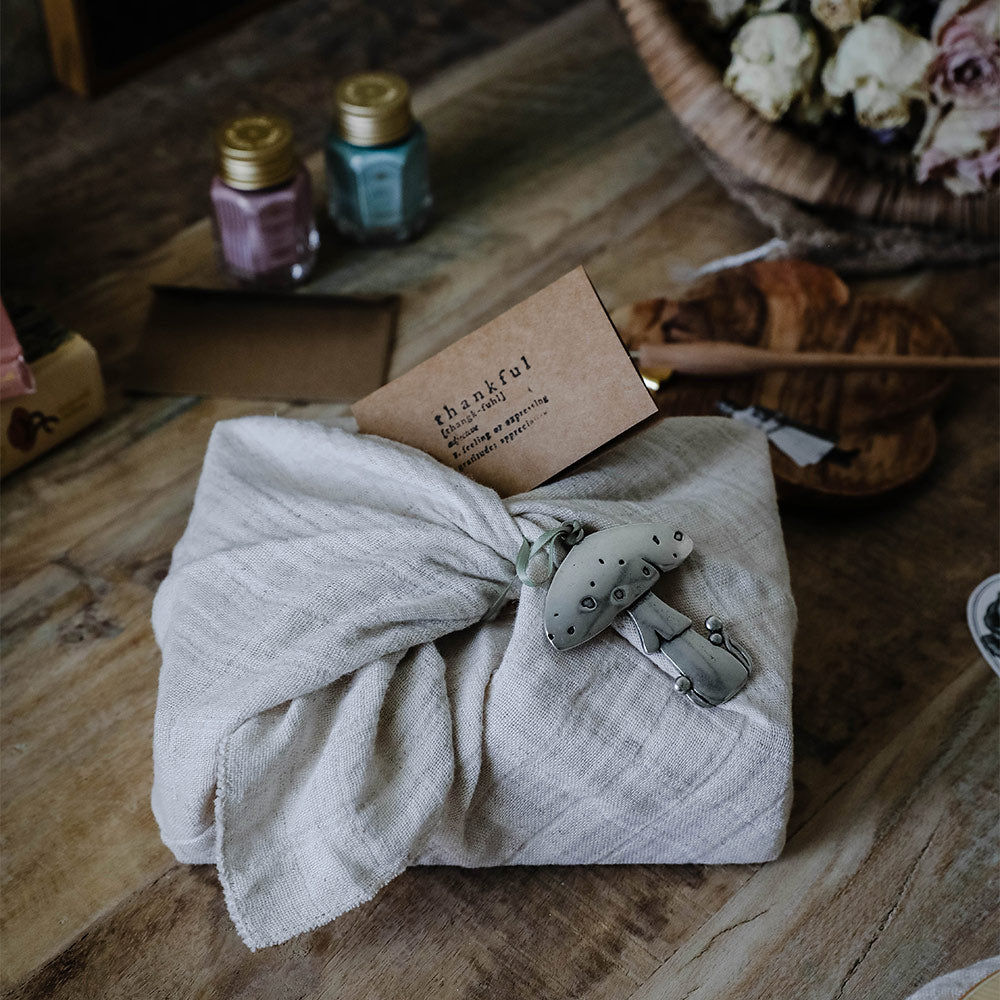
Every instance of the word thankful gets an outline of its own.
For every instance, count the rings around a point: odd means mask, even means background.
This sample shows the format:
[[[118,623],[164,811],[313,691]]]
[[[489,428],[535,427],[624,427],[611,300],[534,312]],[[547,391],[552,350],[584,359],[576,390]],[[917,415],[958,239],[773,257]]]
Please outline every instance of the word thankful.
[[[453,407],[445,402],[440,413],[435,414],[434,418],[441,430],[442,435],[446,439],[469,420],[459,418],[460,412],[474,410],[477,403],[481,409],[486,409],[498,402],[506,402],[506,394],[501,387],[505,387],[512,381],[532,368],[525,355],[520,356],[521,365],[500,369],[493,379],[487,378],[483,380],[484,389],[474,391],[468,396],[457,401]],[[474,413],[467,415],[470,420]]]

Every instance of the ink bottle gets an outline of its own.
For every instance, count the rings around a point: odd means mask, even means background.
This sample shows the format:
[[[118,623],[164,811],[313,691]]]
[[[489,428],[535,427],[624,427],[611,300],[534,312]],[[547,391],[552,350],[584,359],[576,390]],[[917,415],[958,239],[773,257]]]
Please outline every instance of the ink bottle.
[[[386,72],[365,72],[342,79],[336,88],[336,116],[325,147],[329,198],[329,214],[338,231],[347,238],[363,244],[392,244],[404,242],[422,233],[429,220],[432,206],[428,175],[426,132],[412,116],[408,84],[401,76]]]
[[[294,151],[291,124],[275,115],[254,115],[235,118],[222,125],[216,135],[218,171],[211,184],[216,240],[222,267],[242,285],[258,288],[281,289],[293,286],[309,278],[320,242],[315,224],[311,179]]]

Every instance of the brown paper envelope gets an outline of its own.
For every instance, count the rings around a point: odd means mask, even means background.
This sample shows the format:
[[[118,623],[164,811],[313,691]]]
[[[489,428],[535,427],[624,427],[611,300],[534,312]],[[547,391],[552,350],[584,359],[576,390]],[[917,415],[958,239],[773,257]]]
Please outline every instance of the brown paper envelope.
[[[395,330],[399,298],[361,299],[323,295],[284,295],[195,288],[158,287],[126,383],[127,388],[149,392],[231,397],[351,403],[384,383]]]

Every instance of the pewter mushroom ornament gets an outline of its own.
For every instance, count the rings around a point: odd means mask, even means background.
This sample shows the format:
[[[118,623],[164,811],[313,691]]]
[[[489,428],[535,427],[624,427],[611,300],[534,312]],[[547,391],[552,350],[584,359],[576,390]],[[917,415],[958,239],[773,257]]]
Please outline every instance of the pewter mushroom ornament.
[[[545,603],[545,629],[550,643],[558,650],[568,650],[586,642],[605,630],[620,613],[626,613],[637,627],[643,651],[651,657],[661,653],[674,679],[674,688],[705,707],[720,704],[732,697],[746,684],[750,671],[750,659],[726,634],[722,621],[713,615],[706,620],[707,640],[692,628],[692,620],[649,593],[661,574],[677,567],[694,550],[691,538],[680,527],[662,522],[625,525],[593,532],[571,548],[551,579]],[[659,658],[652,661],[663,669]]]

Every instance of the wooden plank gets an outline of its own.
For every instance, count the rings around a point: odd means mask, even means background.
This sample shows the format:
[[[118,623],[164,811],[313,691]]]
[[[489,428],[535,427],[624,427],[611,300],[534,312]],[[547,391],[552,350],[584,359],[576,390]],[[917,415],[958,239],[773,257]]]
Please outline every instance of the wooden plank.
[[[226,918],[212,869],[179,865],[101,921],[12,995],[20,998],[257,995],[272,997],[459,997],[486,991],[494,997],[653,997],[902,996],[938,973],[942,941],[954,941],[948,961],[968,964],[991,951],[997,932],[994,822],[996,799],[992,734],[997,708],[997,687],[979,661],[955,680],[797,833],[779,861],[758,868],[734,893],[726,881],[749,868],[654,867],[505,869],[472,873],[451,869],[414,870],[397,879],[374,901],[311,934],[250,956]],[[944,905],[957,896],[962,908]]]
[[[437,78],[443,67],[496,48],[572,6],[576,0],[521,0],[516,4],[487,3],[482,0],[411,0],[385,5],[360,4],[353,0],[285,0],[218,41],[190,50],[91,103],[58,89],[19,113],[4,118],[2,189],[4,223],[0,233],[4,262],[4,298],[30,302],[52,311],[69,288],[76,290],[159,248],[181,229],[205,216],[215,155],[212,134],[221,120],[240,110],[265,107],[285,114],[292,122],[300,150],[317,150],[330,123],[330,107],[336,79],[348,73],[381,65],[393,67],[416,86]]]
[[[281,946],[250,954],[238,939],[225,913],[212,869],[176,867],[103,920],[12,994],[19,998],[174,996],[348,997],[358,1000],[403,996],[417,1000],[483,995],[502,997],[628,996],[657,967],[659,950],[672,951],[692,921],[701,922],[708,916],[690,897],[697,892],[709,899],[715,873],[689,867],[621,870],[625,877],[611,883],[594,868],[502,869],[472,873],[454,869],[415,870],[398,878],[373,902],[312,933]],[[559,962],[543,960],[558,953]]]
[[[942,971],[939,955],[947,941],[950,967],[962,967],[995,953],[998,930],[995,819],[997,812],[995,729],[998,705],[996,680],[980,660],[971,665],[880,751],[870,764],[803,827],[779,860],[762,868],[739,893],[685,942],[629,1000],[682,996],[690,1000],[735,996],[752,1000],[785,996],[856,998],[904,997]]]
[[[215,409],[209,404],[188,411],[120,453],[110,476],[108,464],[86,466],[69,490],[59,490],[49,516],[22,510],[4,540],[4,606],[2,787],[4,903],[2,921],[4,983],[8,985],[75,937],[98,914],[166,869],[173,859],[161,844],[150,810],[152,724],[159,662],[149,623],[153,594],[168,565],[170,551],[186,523],[200,459],[217,415],[239,413],[238,403]],[[164,453],[176,457],[177,465],[157,462]]]
[[[84,17],[85,13],[78,0],[42,0],[42,4],[54,74],[59,81],[79,95],[88,95],[91,90],[93,74],[92,55],[89,33]]]
[[[168,12],[158,10],[146,11],[144,20],[135,21],[112,4],[81,0],[42,0],[55,77],[79,96],[93,97],[143,69],[184,49],[202,42],[271,5],[278,0],[246,0],[232,5],[230,9],[209,11],[194,4],[176,5]],[[115,14],[117,23],[117,35],[110,50],[100,31]],[[115,53],[116,59],[108,60],[109,51]]]
[[[217,419],[253,412],[287,412],[288,406],[220,401],[118,399],[104,425],[10,483],[4,495],[5,585],[23,612],[8,617],[3,709],[11,741],[4,747],[5,893],[6,983],[14,982],[81,932],[92,919],[161,873],[168,862],[148,812],[149,752],[157,657],[147,625],[153,590],[185,521],[208,436]],[[604,241],[609,220],[622,228],[630,218],[631,189],[664,172],[663,163],[624,97],[638,94],[638,115],[663,120],[665,114],[620,33],[590,30],[608,19],[602,8],[591,6],[481,62],[476,76],[460,67],[457,86],[443,77],[423,104],[428,122],[440,130],[467,128],[442,154],[466,165],[463,204],[444,205],[445,217],[423,241],[391,254],[346,250],[340,265],[314,287],[359,291],[403,285],[409,293],[400,332],[404,365],[474,327],[482,314],[500,310],[574,265],[588,246]],[[98,345],[113,374],[130,349],[144,314],[150,281],[210,280],[214,266],[209,227],[199,222],[142,265],[102,282],[66,303]],[[509,99],[506,73],[523,64],[525,85],[554,94],[523,115],[505,112],[505,135],[489,124]],[[564,100],[563,91],[577,93],[590,70],[610,85],[607,94]],[[693,162],[686,183],[664,184],[659,207],[684,193],[702,169]],[[37,910],[38,874],[44,869],[48,908]],[[599,171],[614,172],[619,179],[608,191],[599,182]],[[503,154],[507,165],[498,177],[486,167]],[[104,736],[111,704],[116,742]],[[31,831],[48,822],[49,840],[34,838]],[[332,408],[310,407],[295,413],[330,415]],[[529,236],[538,243],[535,253],[524,253]],[[568,42],[579,35],[590,40],[575,48]],[[58,735],[68,728],[77,735],[67,742]],[[585,188],[575,183],[583,164]],[[116,766],[106,767],[110,748]],[[553,130],[553,117],[567,132]]]
[[[795,671],[796,795],[788,854],[772,866],[573,868],[409,871],[368,905],[286,945],[252,955],[237,941],[212,869],[176,866],[160,844],[148,810],[149,755],[158,658],[147,623],[153,593],[185,522],[209,432],[217,419],[267,411],[326,420],[338,408],[116,396],[107,421],[4,485],[4,689],[3,694],[4,982],[14,996],[552,996],[676,995],[670,975],[705,946],[721,955],[729,927],[756,914],[755,901],[768,899],[770,914],[733,932],[748,951],[806,955],[816,966],[760,971],[786,986],[797,973],[859,992],[863,983],[897,985],[895,924],[919,935],[923,919],[940,938],[913,973],[933,975],[960,963],[983,937],[968,933],[965,899],[979,900],[996,863],[980,833],[998,814],[989,775],[998,765],[995,744],[983,736],[990,692],[964,626],[964,596],[997,565],[996,541],[987,530],[997,502],[996,385],[963,381],[942,413],[940,458],[915,489],[862,516],[836,520],[808,510],[785,512],[784,525],[800,619]],[[608,9],[592,1],[507,48],[446,73],[419,95],[421,114],[441,139],[436,156],[444,177],[440,221],[421,241],[391,252],[330,248],[315,288],[321,291],[404,291],[397,373],[583,261],[607,306],[681,290],[699,264],[763,242],[768,234],[711,181],[660,104]],[[190,227],[145,262],[63,299],[117,370],[140,326],[150,281],[211,280],[211,236],[205,222]],[[862,287],[939,311],[964,350],[986,352],[995,340],[997,270],[968,268],[871,282]],[[926,874],[928,863],[960,880],[954,893]],[[892,897],[905,884],[905,903],[882,928]],[[830,861],[830,879],[813,889],[816,867]],[[781,925],[773,945],[760,926]],[[843,842],[844,864],[829,860]]]

